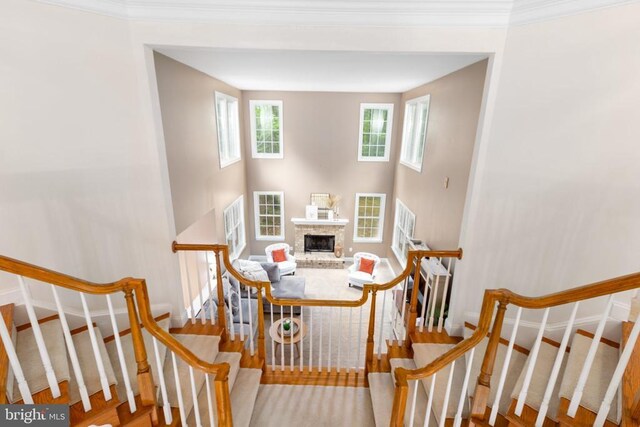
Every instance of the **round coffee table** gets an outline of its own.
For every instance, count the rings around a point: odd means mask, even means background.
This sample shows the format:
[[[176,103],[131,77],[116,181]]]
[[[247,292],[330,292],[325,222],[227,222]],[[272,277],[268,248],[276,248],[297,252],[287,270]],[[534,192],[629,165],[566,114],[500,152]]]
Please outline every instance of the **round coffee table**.
[[[280,345],[295,345],[299,357],[300,353],[299,348],[299,343],[303,340],[307,333],[307,327],[300,319],[291,317],[292,318],[287,317],[276,321],[272,324],[269,330],[269,334],[276,346],[274,350],[276,353]],[[280,333],[281,326],[284,319],[291,319],[292,322],[298,326],[298,330],[293,336],[281,336]]]

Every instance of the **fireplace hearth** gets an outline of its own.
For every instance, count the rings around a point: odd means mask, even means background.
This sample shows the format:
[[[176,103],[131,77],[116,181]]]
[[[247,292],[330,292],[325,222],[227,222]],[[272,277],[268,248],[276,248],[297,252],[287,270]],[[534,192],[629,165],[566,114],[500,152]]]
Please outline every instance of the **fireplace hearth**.
[[[335,235],[320,235],[304,234],[304,252],[334,252],[335,246]]]

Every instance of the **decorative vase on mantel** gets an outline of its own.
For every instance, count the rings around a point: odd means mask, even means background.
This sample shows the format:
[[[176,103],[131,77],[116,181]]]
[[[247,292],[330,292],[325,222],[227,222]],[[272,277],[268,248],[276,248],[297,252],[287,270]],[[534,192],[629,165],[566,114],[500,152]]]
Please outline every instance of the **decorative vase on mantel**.
[[[333,221],[334,217],[334,211],[330,209],[327,212],[327,218],[329,221]]]

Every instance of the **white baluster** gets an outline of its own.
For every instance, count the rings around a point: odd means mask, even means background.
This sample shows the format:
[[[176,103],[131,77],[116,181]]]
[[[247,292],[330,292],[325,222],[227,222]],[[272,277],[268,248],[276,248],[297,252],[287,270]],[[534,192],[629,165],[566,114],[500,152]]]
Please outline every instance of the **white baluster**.
[[[429,281],[433,282],[432,276],[429,273],[427,276],[427,281],[425,285],[425,293],[423,297],[421,313],[418,319],[420,326],[420,332],[424,332],[424,326],[427,325],[427,307],[431,304],[433,299],[432,297],[433,293],[428,290],[430,289],[429,285]]]
[[[431,413],[431,409],[433,402],[433,398],[435,390],[435,384],[437,375],[438,374],[434,373],[431,380],[430,387],[424,420],[424,427],[428,427],[430,422]]]
[[[247,286],[247,301],[249,320],[249,325],[250,353],[253,357],[255,353],[254,348],[254,337],[252,313],[251,288]],[[240,304],[240,311],[242,311],[242,304]]]
[[[518,307],[516,317],[509,341],[507,350],[499,379],[498,385],[494,402],[491,411],[489,423],[492,427],[495,423],[497,418],[500,402],[509,368],[515,342],[522,313],[522,307]]]
[[[537,360],[538,355],[542,340],[545,330],[550,308],[546,308],[544,312],[542,321],[541,322],[536,340],[529,356],[527,370],[517,401],[515,412],[516,416],[521,416],[526,400],[529,388]]]
[[[214,301],[213,302],[214,294],[214,287],[211,276],[210,264],[209,251],[205,252],[205,257],[207,277],[207,288],[209,292],[209,304],[211,324],[216,324],[215,320]]]
[[[569,417],[573,418],[576,414],[581,401],[584,390],[600,341],[602,337],[613,302],[613,295],[610,295],[607,304],[597,328],[595,334],[588,352],[579,378],[574,391],[567,413]]]
[[[160,357],[158,345],[157,341],[155,337],[151,340],[153,341],[154,351],[156,362],[156,367],[160,384],[160,388],[163,404],[163,410],[165,421],[169,426],[172,422],[172,415],[170,403],[169,403],[167,390],[165,380],[163,373],[163,362]]]
[[[182,260],[182,264],[184,268],[186,279],[186,283],[188,298],[189,299],[188,304],[187,313],[188,319],[190,319],[192,324],[195,324],[195,314],[193,311],[193,299],[191,287],[191,283],[189,269],[188,260],[187,256],[183,252],[179,252],[179,256]]]
[[[401,306],[401,324],[403,328],[402,339],[401,338],[400,343],[401,347],[404,343],[405,338],[406,339],[407,332],[407,328],[405,325],[405,318],[406,306],[408,287],[408,279],[409,278],[405,279]],[[418,285],[414,283],[414,287]]]
[[[320,335],[319,344],[319,353],[318,368],[319,372],[322,372],[323,368],[322,362],[323,344],[323,319],[324,307],[319,307],[320,318],[319,320],[320,328],[320,332],[319,337]]]
[[[213,427],[215,424],[214,415],[213,402],[210,384],[210,374],[206,373],[208,374],[205,374],[205,384],[207,395],[208,410],[209,418],[209,426]]]
[[[351,364],[352,358],[351,359],[352,339],[352,316],[353,308],[348,308],[349,315],[348,320],[348,330],[347,353],[347,361],[346,366],[347,372],[349,372],[351,368]]]
[[[536,427],[542,427],[544,423],[546,415],[549,405],[556,383],[570,338],[580,302],[575,302],[571,315],[567,325],[559,348],[556,357],[544,395],[535,424]]]
[[[384,317],[386,301],[387,293],[386,291],[383,291],[382,312],[381,312],[379,333],[378,346],[378,350],[377,352],[379,360],[381,357],[382,352],[381,352],[384,339],[383,333],[384,329]]]
[[[272,335],[271,339],[271,343],[272,361],[272,371],[275,371],[276,367],[275,350],[275,344],[276,344],[274,339]],[[271,325],[275,324],[274,323],[273,311],[274,311],[273,305],[274,304],[270,303],[270,315]]]
[[[451,368],[448,379],[447,384],[443,406],[439,425],[442,427],[445,426],[445,423],[447,415],[447,409],[450,396],[456,361],[451,362]]]
[[[60,389],[58,383],[44,340],[37,317],[34,310],[22,276],[18,276],[18,279],[25,306],[32,328],[34,337],[40,357],[44,367],[48,383],[53,397],[56,398],[61,396]]]
[[[342,345],[341,347],[342,329],[342,309],[341,307],[337,307],[338,313],[338,326],[337,330],[338,350],[336,363],[337,371],[340,372],[341,368],[341,361],[342,363],[341,356],[342,356],[341,351]]]
[[[332,347],[332,307],[328,307],[329,313],[328,319],[329,321],[329,334],[328,341],[329,339],[328,354],[328,372],[331,372]]]
[[[290,306],[290,318],[292,322],[291,324],[290,335],[290,371],[293,372],[294,366],[294,353],[293,332],[293,306]]]
[[[204,301],[202,295],[202,288],[200,280],[200,273],[198,259],[198,251],[195,251],[194,254],[196,270],[196,282],[198,286],[198,296],[200,304],[200,308],[201,322],[203,325],[206,324],[206,314],[204,305]],[[206,251],[205,253],[205,264],[206,262]],[[208,270],[208,264],[207,266],[207,272]],[[208,283],[207,286],[208,289]]]
[[[175,354],[171,351],[172,362],[174,374],[174,379],[175,383],[179,409],[181,425],[184,427],[187,427],[187,422],[186,413],[184,405],[181,386]],[[167,352],[171,350],[167,348]]]
[[[228,311],[229,322],[229,326],[230,334],[232,338],[232,341],[236,341],[237,337],[235,333],[235,327],[231,303],[231,298],[229,295],[229,303],[227,313]],[[242,331],[242,323],[240,323],[239,329]],[[225,304],[224,300],[220,303]]]
[[[280,327],[280,335],[282,342],[280,346],[281,356],[281,371],[284,371],[284,364],[285,360],[284,356],[285,346],[286,348],[284,341],[284,328],[283,323],[284,325],[283,319],[284,321],[283,307],[284,306],[280,305],[280,320],[281,318]]]
[[[308,367],[310,372],[313,368],[313,315],[313,311],[314,307],[309,306],[309,345],[310,343],[309,355],[308,360],[309,358]]]
[[[299,344],[299,365],[300,371],[301,373],[303,369],[303,365],[304,355],[303,349],[304,347],[302,339]],[[302,305],[300,308],[300,321],[301,325],[304,325],[304,308]],[[300,333],[302,334],[302,326],[300,329]]]
[[[110,295],[106,295],[108,309],[114,334],[114,338],[118,355],[120,367],[122,372],[124,383],[130,410],[131,413],[136,412],[136,405],[134,393],[133,393],[126,363],[116,320],[115,315],[110,297]]]
[[[364,308],[363,304],[360,308],[358,328],[358,348],[357,352],[356,371],[357,372],[359,371],[362,351],[361,344],[362,346],[362,333],[363,321],[362,323],[363,315],[363,306]]]
[[[11,337],[4,320],[0,315],[0,337],[4,346],[5,351],[7,355],[21,394],[23,400],[25,404],[33,404],[34,402],[29,387],[27,383],[13,344]]]
[[[464,404],[466,400],[469,381],[471,373],[471,370],[474,358],[475,347],[470,350],[466,368],[465,376],[463,381],[463,385],[459,399],[458,407],[456,413],[454,420],[454,427],[460,427],[462,420],[462,413],[464,408]]]
[[[430,300],[430,305],[429,303],[430,311],[428,327],[428,332],[433,332],[433,326],[435,314],[435,309],[437,305],[437,299],[439,287],[440,277],[438,274],[435,279],[435,282],[433,290],[433,296]],[[433,278],[432,283],[433,285]]]
[[[191,387],[191,391],[193,404],[193,408],[192,410],[195,416],[196,426],[198,427],[202,426],[197,393],[195,383],[193,367],[189,366],[190,381]]]
[[[240,333],[240,338],[243,342],[244,340],[244,326],[243,328],[244,322],[243,318],[242,301],[242,296],[240,286],[240,282],[236,280],[236,289],[239,299],[239,315],[240,327],[239,325]],[[232,303],[231,300],[231,294],[229,297],[230,301],[229,304],[231,308]],[[247,297],[250,298],[249,293],[248,291],[247,293]]]
[[[82,303],[84,315],[87,326],[90,339],[95,358],[104,397],[107,402],[112,399],[111,392],[105,370],[104,364],[93,325],[93,324],[88,307],[84,294],[80,292],[81,303]]]
[[[66,315],[62,307],[55,285],[51,285],[51,287],[62,327],[68,353],[76,380],[84,411],[87,412],[91,409],[91,404],[88,392],[85,384],[76,349],[71,334],[66,317]]]
[[[414,383],[412,401],[410,413],[410,417],[409,426],[413,426],[414,424],[416,408],[417,399],[418,391],[419,380],[415,380]]]
[[[450,259],[447,266],[447,275],[445,279],[443,294],[441,305],[440,314],[438,324],[438,332],[442,332],[442,330],[444,323],[444,315],[445,307],[449,289],[450,271],[451,265],[454,260]],[[440,258],[440,262],[442,265],[442,258]]]
[[[635,348],[636,342],[640,333],[640,323],[637,318],[636,320],[621,355],[598,412],[596,420],[594,424],[595,427],[600,427],[604,425],[610,410],[611,403],[617,391],[629,361]]]

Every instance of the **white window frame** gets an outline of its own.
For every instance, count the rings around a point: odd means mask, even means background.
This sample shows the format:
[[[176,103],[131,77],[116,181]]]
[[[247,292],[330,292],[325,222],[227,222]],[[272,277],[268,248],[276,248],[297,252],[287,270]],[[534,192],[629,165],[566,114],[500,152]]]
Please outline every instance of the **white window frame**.
[[[283,101],[279,100],[249,100],[250,110],[251,137],[252,147],[252,158],[281,159],[284,157],[283,118]],[[256,107],[261,105],[276,106],[279,110],[279,140],[277,141],[279,145],[279,153],[258,153],[258,147],[255,110]]]
[[[391,248],[397,259],[402,266],[406,265],[407,260],[404,254],[404,250],[405,246],[396,246],[396,242],[400,243],[400,237],[404,238],[404,245],[408,244],[408,239],[412,238],[415,230],[416,216],[400,199],[396,199],[395,214],[393,228],[393,236]],[[407,224],[398,224],[401,214],[401,210],[405,211],[404,213],[411,216],[412,220],[412,225],[411,230],[406,230],[404,226]],[[398,236],[399,229],[403,236]]]
[[[225,233],[225,241],[229,246],[229,256],[231,260],[237,259],[246,247],[246,240],[244,208],[244,196],[240,195],[237,199],[224,209],[223,216],[223,221]],[[227,230],[227,215],[238,205],[238,223],[234,225],[232,230]],[[232,248],[228,240],[237,227],[241,238],[237,239],[240,241],[240,246]]]
[[[215,106],[220,168],[224,168],[241,160],[241,154],[239,112],[239,106],[238,99],[232,96],[216,91],[215,94]],[[220,111],[219,104],[220,100],[226,102],[226,107],[224,111]],[[234,108],[229,112],[229,104]]]
[[[394,104],[386,103],[360,103],[360,119],[359,132],[358,155],[358,161],[369,162],[388,162],[389,160],[391,145],[391,138],[393,126],[393,118]],[[384,156],[362,156],[362,150],[364,135],[364,118],[366,109],[381,109],[387,111],[387,128],[385,142],[385,151]]]
[[[422,168],[427,137],[429,116],[430,116],[430,94],[409,100],[405,104],[405,111],[403,124],[402,143],[400,154],[400,163],[420,173]],[[411,117],[411,130],[410,128],[408,110],[410,105],[426,104],[426,116],[423,124],[424,128],[424,134],[422,142],[420,144],[420,135],[422,135],[422,129],[418,133],[412,125],[416,123],[416,116]],[[412,157],[417,157],[414,162],[409,156],[409,151],[411,151]]]
[[[265,241],[285,241],[285,235],[284,192],[280,191],[254,191],[254,214],[255,234],[256,240]],[[281,231],[280,235],[261,235],[260,230],[259,197],[262,195],[276,195],[280,197],[280,217]]]
[[[380,243],[383,241],[384,225],[386,202],[386,194],[382,193],[356,193],[355,198],[354,225],[353,241],[363,243]],[[359,212],[359,201],[360,197],[376,197],[380,198],[380,211],[379,216],[375,219],[378,219],[378,234],[374,237],[358,237],[358,225],[360,217]],[[366,217],[369,218],[376,218],[374,217]]]

